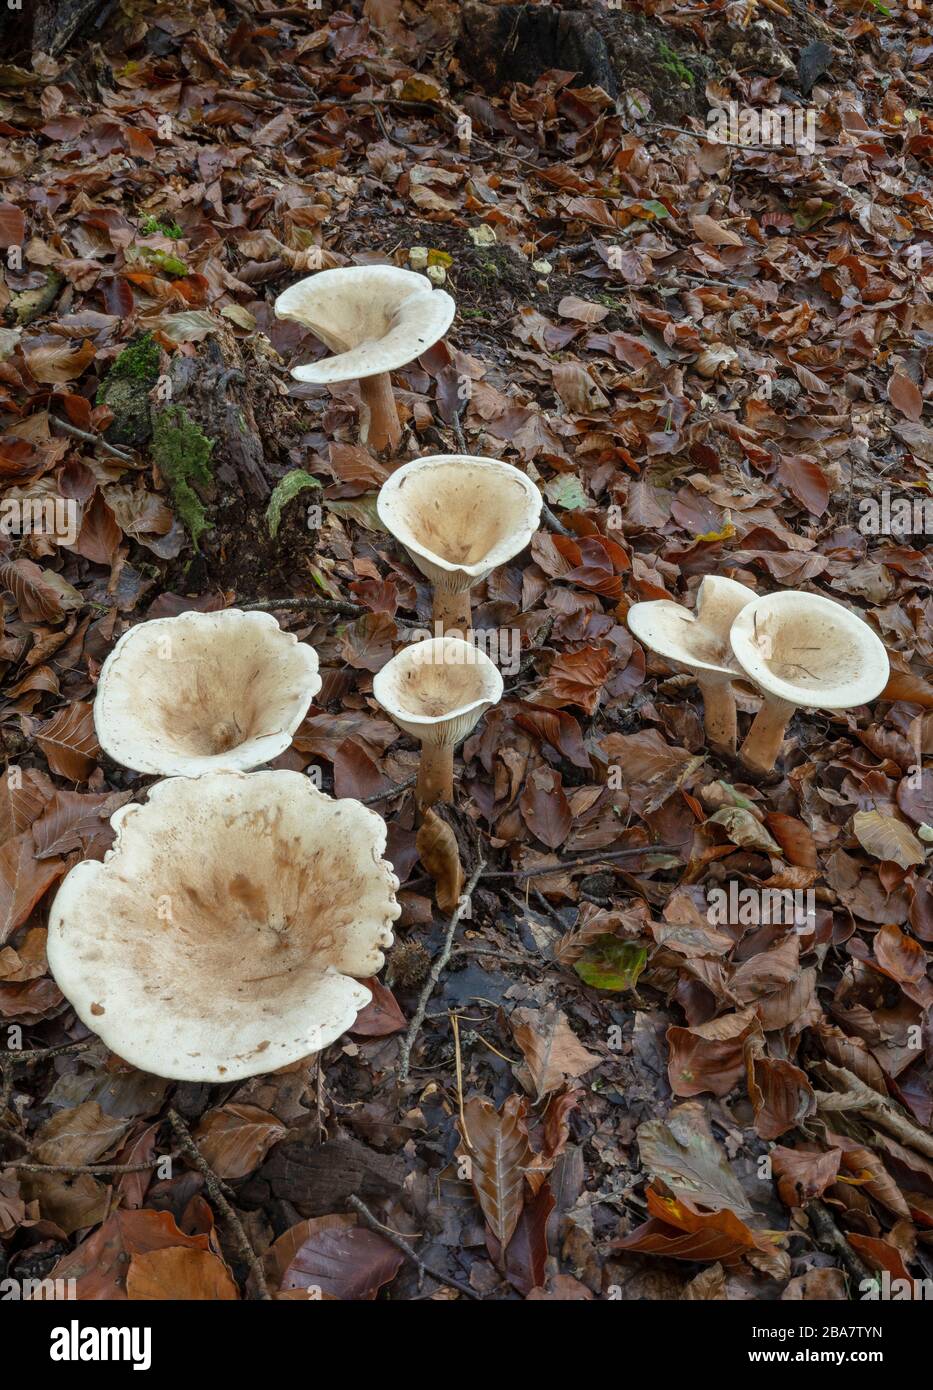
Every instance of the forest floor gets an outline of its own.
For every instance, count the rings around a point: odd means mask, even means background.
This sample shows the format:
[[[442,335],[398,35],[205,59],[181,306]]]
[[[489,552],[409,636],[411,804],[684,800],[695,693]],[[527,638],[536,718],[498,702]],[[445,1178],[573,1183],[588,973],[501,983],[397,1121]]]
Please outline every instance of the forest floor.
[[[60,54],[0,62],[0,483],[3,503],[65,499],[77,531],[0,536],[0,734],[7,773],[0,788],[0,1276],[75,1278],[79,1298],[256,1297],[563,1299],[857,1299],[870,1279],[933,1277],[932,986],[933,658],[930,533],[874,526],[885,496],[923,502],[933,479],[933,126],[929,0],[672,0],[579,7],[634,58],[614,98],[557,67],[498,87],[466,72],[453,0],[354,0],[341,9],[235,0],[229,4],[120,2]],[[403,911],[385,972],[352,1032],[312,1061],[231,1085],[176,1084],[129,1067],[80,1023],[47,971],[44,927],[56,886],[75,862],[107,852],[112,811],[152,783],[113,764],[97,747],[91,711],[101,663],[123,630],[146,618],[276,599],[279,621],[318,651],[325,683],[279,766],[314,772],[326,792],[369,799],[385,816]],[[474,624],[521,640],[502,699],[459,751],[452,828],[463,877],[484,866],[400,1080],[403,1040],[447,931],[449,886],[420,863],[411,782],[418,753],[372,700],[372,677],[431,611],[429,586],[377,521],[374,494],[401,459],[465,449],[525,468],[557,519],[474,592]],[[796,713],[775,776],[756,780],[706,748],[697,684],[636,643],[624,620],[633,601],[692,597],[704,574],[730,575],[757,591],[804,587],[857,610],[889,649],[892,680],[873,708]],[[407,431],[396,461],[360,447],[356,387],[299,387],[288,368],[323,352],[311,335],[273,316],[274,296],[316,267],[406,263],[413,245],[431,250],[459,309],[447,338],[395,379]],[[211,482],[192,491],[153,438],[162,382],[181,371],[208,383],[194,430],[212,441]],[[815,148],[710,143],[706,112],[729,105],[811,112]],[[804,925],[710,910],[727,885],[813,894]],[[318,481],[288,502],[274,537],[266,516],[271,489],[298,468]],[[259,477],[247,475],[223,411],[228,399],[259,444]],[[377,1222],[406,1236],[430,1274],[375,1230]],[[743,733],[760,702],[750,686],[738,697]]]

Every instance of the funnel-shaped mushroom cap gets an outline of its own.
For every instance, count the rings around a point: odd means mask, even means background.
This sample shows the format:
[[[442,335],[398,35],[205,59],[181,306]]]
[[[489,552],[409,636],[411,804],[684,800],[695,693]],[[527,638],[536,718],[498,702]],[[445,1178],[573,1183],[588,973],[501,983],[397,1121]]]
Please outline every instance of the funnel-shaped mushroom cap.
[[[85,860],[70,871],[54,900],[49,921],[48,955],[52,974],[84,1023],[121,1057],[143,1070],[179,1080],[225,1081],[277,1069],[323,1048],[347,1029],[372,995],[357,981],[379,972],[399,909],[394,895],[399,882],[382,856],[386,845],[386,823],[357,801],[330,799],[296,771],[264,771],[251,774],[225,772],[164,780],[150,789],[148,803],[122,806],[111,819],[118,836],[103,863]]]
[[[403,730],[427,745],[455,745],[467,736],[484,712],[502,698],[504,681],[494,663],[472,643],[449,635],[419,642],[404,648],[373,677],[373,693],[376,700]]]
[[[538,525],[543,501],[537,488],[519,469],[495,459],[465,455],[426,456],[403,465],[390,475],[377,496],[377,510],[381,521],[407,551],[422,573],[440,588],[463,590],[526,548]]]
[[[211,770],[246,770],[276,757],[285,750],[321,685],[316,651],[281,629],[272,614],[229,609],[210,613],[191,612],[138,624],[119,640],[102,667],[94,708],[95,727],[102,749],[122,765],[146,773],[194,776]]]
[[[841,604],[817,595],[790,590],[760,597],[739,612],[730,632],[733,651],[744,672],[767,694],[796,705],[813,708],[844,709],[866,703],[878,697],[889,680],[889,661],[883,644],[864,621]]]
[[[666,658],[692,670],[728,676],[741,676],[730,648],[730,630],[736,615],[755,599],[755,591],[726,577],[705,576],[699,587],[695,614],[672,600],[659,600],[633,604],[626,617],[630,629],[642,644]]]
[[[294,320],[311,329],[336,356],[292,369],[292,375],[301,381],[325,384],[362,379],[402,368],[424,353],[445,334],[455,314],[455,302],[445,291],[433,289],[431,283],[420,274],[388,266],[376,265],[325,270],[299,281],[276,298],[274,308],[277,317]]]

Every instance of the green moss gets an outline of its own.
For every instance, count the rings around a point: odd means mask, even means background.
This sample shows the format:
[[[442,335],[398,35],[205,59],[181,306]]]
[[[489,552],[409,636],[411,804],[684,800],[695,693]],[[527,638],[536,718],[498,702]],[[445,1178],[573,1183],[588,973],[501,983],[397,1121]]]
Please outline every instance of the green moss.
[[[154,385],[159,375],[160,351],[151,334],[147,333],[124,349],[115,360],[97,394],[97,404],[105,403],[107,387],[114,381],[130,379],[144,382],[149,390]]]
[[[160,348],[149,333],[129,345],[116,359],[98,389],[95,400],[98,405],[107,405],[115,418],[105,434],[110,443],[138,448],[148,441],[152,433],[149,393],[158,379],[160,366]]]
[[[182,230],[175,221],[165,222],[152,215],[146,214],[140,220],[138,228],[140,236],[162,235],[174,240],[180,239],[183,234]]]
[[[159,271],[169,276],[177,278],[186,277],[189,273],[188,267],[180,258],[164,251],[149,247],[142,247],[141,251],[145,259]]]
[[[200,537],[210,526],[203,502],[195,489],[209,486],[213,479],[211,460],[214,441],[206,437],[181,406],[168,406],[156,414],[153,422],[152,457],[169,487],[175,512],[187,530],[197,551]]]
[[[692,88],[695,80],[692,70],[683,62],[672,48],[667,44],[665,40],[661,39],[658,44],[658,50],[660,66],[674,78]]]

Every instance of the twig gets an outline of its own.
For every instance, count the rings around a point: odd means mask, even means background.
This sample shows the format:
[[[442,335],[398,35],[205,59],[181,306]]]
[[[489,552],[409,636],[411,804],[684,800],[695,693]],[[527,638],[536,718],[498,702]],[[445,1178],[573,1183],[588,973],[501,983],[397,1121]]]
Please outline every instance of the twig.
[[[246,1233],[239,1216],[225,1196],[221,1182],[198,1149],[185,1122],[173,1107],[168,1112],[168,1117],[184,1154],[203,1176],[209,1193],[226,1219],[233,1234],[238,1252],[253,1273],[262,1300],[271,1300],[263,1266]]]
[[[0,1162],[0,1166],[8,1167],[27,1172],[55,1172],[67,1174],[84,1174],[97,1175],[137,1173],[148,1171],[156,1167],[165,1159],[174,1159],[178,1154],[166,1154],[157,1156],[146,1162],[131,1164],[102,1164],[98,1165],[48,1164],[14,1160]]]
[[[93,445],[108,455],[128,464],[133,464],[134,456],[112,445],[102,437],[83,430],[55,416],[49,416],[49,424],[59,429],[63,434]]]
[[[649,853],[666,853],[677,852],[678,846],[659,844],[610,851],[598,852],[563,861],[557,864],[521,870],[501,871],[491,871],[482,875],[484,880],[495,879],[512,879],[535,878],[541,875],[573,870],[578,867]]]
[[[402,792],[416,783],[419,775],[415,773],[386,790],[362,799],[362,805],[371,805],[383,800],[388,799]]]
[[[346,601],[333,599],[323,596],[296,596],[291,598],[265,599],[237,604],[241,611],[302,609],[312,607],[318,607],[348,616],[359,617],[367,611],[363,607]]]
[[[541,515],[549,529],[559,534],[570,537],[573,536],[573,532],[566,528],[547,504],[542,501]]]
[[[100,1040],[95,1037],[90,1037],[77,1042],[63,1044],[47,1048],[31,1049],[11,1049],[0,1052],[0,1069],[8,1062],[24,1062],[29,1063],[54,1057],[60,1055],[82,1051]]]
[[[808,1203],[805,1209],[814,1233],[815,1242],[824,1252],[837,1255],[851,1277],[858,1283],[873,1278],[872,1270],[868,1267],[838,1228],[828,1207],[822,1202],[815,1200]]]
[[[407,1032],[400,1045],[398,1076],[400,1082],[404,1084],[408,1080],[412,1047],[422,1024],[429,999],[450,957],[455,931],[470,902],[471,895],[485,868],[485,860],[480,858],[449,921],[442,948],[433,964]]]
[[[351,1194],[348,1199],[349,1204],[358,1214],[370,1229],[388,1241],[414,1265],[418,1272],[420,1293],[425,1275],[472,1299],[482,1302],[482,1296],[467,1285],[428,1266],[402,1237],[381,1223],[355,1194]]]

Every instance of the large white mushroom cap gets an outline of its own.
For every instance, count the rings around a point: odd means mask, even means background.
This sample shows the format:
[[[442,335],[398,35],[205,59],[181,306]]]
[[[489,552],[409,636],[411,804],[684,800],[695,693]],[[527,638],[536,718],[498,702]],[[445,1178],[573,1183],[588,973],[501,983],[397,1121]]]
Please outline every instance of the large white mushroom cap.
[[[889,680],[889,660],[883,644],[867,624],[842,604],[818,595],[789,590],[757,598],[737,614],[729,638],[739,665],[764,693],[797,706],[831,709],[850,708],[876,699]]]
[[[102,749],[122,765],[145,773],[193,776],[210,770],[247,770],[279,756],[286,748],[321,685],[316,651],[281,629],[272,614],[228,609],[209,613],[191,612],[141,623],[120,638],[101,670],[94,707],[95,726]]]
[[[695,614],[672,600],[656,600],[634,604],[628,611],[627,620],[630,630],[642,644],[665,658],[691,670],[729,676],[742,676],[730,646],[730,630],[736,615],[756,598],[755,591],[729,578],[718,576],[705,576],[699,587]]]
[[[483,456],[441,455],[421,457],[397,468],[383,484],[377,499],[377,512],[383,524],[405,548],[419,569],[438,587],[462,591],[523,550],[538,527],[542,505],[540,491],[523,472],[509,464]]]
[[[330,799],[298,772],[269,770],[250,774],[222,772],[163,781],[150,788],[148,803],[122,806],[110,820],[118,835],[104,862],[84,861],[69,871],[54,901],[49,918],[48,957],[54,978],[84,1023],[124,1060],[146,1071],[170,1078],[217,1082],[274,1070],[322,1049],[347,1029],[372,995],[357,979],[373,976],[384,964],[382,948],[392,944],[398,880],[382,857],[387,842],[385,821],[357,801]]]
[[[390,266],[376,265],[325,270],[296,282],[275,299],[275,316],[299,322],[312,330],[336,356],[293,368],[292,375],[300,381],[323,384],[357,380],[403,368],[424,353],[445,334],[455,316],[455,301],[444,291],[435,289],[423,275]]]
[[[401,728],[426,745],[456,745],[472,730],[484,712],[501,699],[504,687],[500,672],[492,661],[472,643],[449,635],[414,643],[404,648],[373,677],[373,693],[376,700]]]

